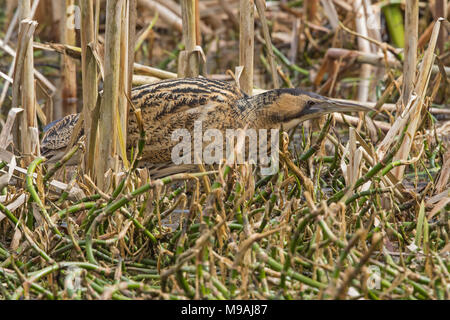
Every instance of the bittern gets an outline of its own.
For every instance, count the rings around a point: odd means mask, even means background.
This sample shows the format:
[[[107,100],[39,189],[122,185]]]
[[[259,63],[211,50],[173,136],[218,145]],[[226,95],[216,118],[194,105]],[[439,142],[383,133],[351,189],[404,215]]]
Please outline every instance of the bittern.
[[[172,133],[177,129],[186,129],[192,133],[194,129],[194,122],[202,121],[203,130],[216,129],[223,131],[227,129],[249,128],[258,129],[280,129],[289,130],[303,121],[334,112],[366,112],[372,109],[357,104],[335,101],[317,94],[294,88],[274,89],[255,96],[248,96],[236,86],[222,81],[200,78],[187,78],[166,80],[156,83],[137,87],[132,90],[131,100],[135,107],[141,109],[146,137],[145,145],[140,162],[140,166],[149,168],[153,177],[160,177],[170,174],[198,169],[197,165],[174,165],[171,156],[171,150],[178,142],[172,140]],[[72,114],[65,117],[47,126],[41,145],[41,154],[47,158],[50,163],[58,160],[64,155],[75,125],[79,119],[79,114]],[[135,147],[140,135],[137,122],[134,116],[128,116],[127,144],[128,148]]]

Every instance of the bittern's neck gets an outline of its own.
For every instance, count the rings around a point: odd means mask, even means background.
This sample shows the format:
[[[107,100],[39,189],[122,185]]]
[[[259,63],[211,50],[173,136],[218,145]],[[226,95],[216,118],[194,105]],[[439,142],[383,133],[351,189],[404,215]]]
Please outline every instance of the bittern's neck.
[[[243,118],[248,117],[254,114],[258,114],[258,111],[263,110],[275,103],[280,97],[284,89],[273,89],[275,90],[270,90],[260,94],[252,96],[247,96],[239,100],[238,100],[236,104]]]
[[[247,98],[247,99],[249,103],[255,110],[265,108],[270,105],[271,105],[279,99],[281,95],[285,92],[286,89],[273,89],[275,90],[270,90],[260,94],[250,97]]]

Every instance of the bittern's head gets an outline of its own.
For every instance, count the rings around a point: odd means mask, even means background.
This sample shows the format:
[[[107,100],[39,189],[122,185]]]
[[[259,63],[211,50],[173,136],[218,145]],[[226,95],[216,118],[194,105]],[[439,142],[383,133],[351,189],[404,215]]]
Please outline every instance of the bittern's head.
[[[79,114],[72,114],[60,119],[52,122],[44,128],[44,134],[41,143],[41,155],[47,159],[46,163],[55,163],[63,158],[67,146],[73,133],[74,128],[79,118]],[[80,159],[77,153],[76,156],[72,157],[67,165],[78,164]],[[80,137],[84,133],[80,132]]]
[[[365,112],[372,111],[371,108],[352,103],[333,100],[314,93],[304,91],[300,89],[292,88],[287,89],[281,89],[271,90],[259,95],[252,97],[253,104],[257,106],[258,117],[269,124],[282,126],[287,130],[295,126],[299,123],[303,121],[319,117],[319,116],[335,112]]]

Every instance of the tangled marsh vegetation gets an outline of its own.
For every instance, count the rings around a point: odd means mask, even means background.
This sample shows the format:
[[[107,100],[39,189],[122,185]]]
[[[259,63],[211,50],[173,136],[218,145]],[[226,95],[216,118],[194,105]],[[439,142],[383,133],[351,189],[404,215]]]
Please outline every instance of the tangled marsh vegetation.
[[[392,2],[336,0],[271,1],[257,0],[146,0],[96,1],[0,0],[0,161],[0,299],[450,299],[449,220],[450,198],[449,21],[447,0]],[[125,155],[123,142],[127,116],[140,118],[142,110],[130,108],[127,93],[133,86],[170,78],[201,76],[238,83],[248,95],[272,88],[298,87],[338,99],[357,101],[374,109],[374,113],[346,115],[336,114],[300,125],[297,129],[280,135],[279,168],[275,174],[262,177],[256,167],[246,163],[214,167],[199,165],[197,173],[182,173],[154,180],[139,164],[146,132],[141,128],[141,140],[134,148],[134,156]],[[63,159],[52,165],[39,153],[39,139],[46,125],[64,115],[81,111],[85,121],[80,127],[92,139],[72,140]],[[65,165],[76,152],[86,154],[77,166]],[[96,109],[98,86],[103,89],[103,104],[111,108]]]

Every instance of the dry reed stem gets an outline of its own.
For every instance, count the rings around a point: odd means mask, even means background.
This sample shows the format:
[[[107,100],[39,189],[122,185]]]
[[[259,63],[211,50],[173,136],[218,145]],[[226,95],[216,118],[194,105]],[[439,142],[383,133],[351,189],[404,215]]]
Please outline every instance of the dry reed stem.
[[[138,0],[138,4],[144,7],[149,9],[154,12],[158,12],[159,16],[172,27],[181,32],[183,31],[183,28],[182,19],[173,12],[164,6],[159,3],[152,0]]]
[[[19,20],[19,8],[17,8],[12,20],[9,25],[4,38],[2,42],[2,40],[0,40],[0,47],[7,46],[8,43],[14,31]],[[6,97],[9,86],[12,81],[7,81],[3,87],[2,92],[0,96],[0,109]],[[35,0],[32,5],[30,14],[30,18],[33,18],[40,2],[40,0]],[[14,70],[14,63],[12,63],[9,69],[8,76],[12,77]]]
[[[134,63],[134,69],[135,73],[155,77],[161,79],[173,79],[177,78],[177,74],[159,69],[157,68],[146,66],[138,63]]]
[[[243,69],[239,79],[240,88],[249,95],[252,95],[253,89],[254,52],[254,0],[240,0],[240,21],[239,64]]]
[[[358,100],[364,102],[369,100],[369,92],[370,78],[372,71],[372,67],[368,64],[363,64],[361,67],[360,78],[358,92]],[[367,19],[365,14],[362,0],[357,0],[353,2],[356,15],[355,20],[357,33],[363,36],[368,37],[367,24]],[[365,53],[371,53],[370,43],[365,39],[361,37],[357,38],[359,50]]]
[[[266,47],[268,51],[268,57],[271,69],[272,76],[274,88],[279,88],[280,86],[277,70],[277,65],[275,59],[274,53],[273,52],[272,43],[269,31],[267,20],[265,16],[265,0],[256,0],[256,5],[258,12],[259,16],[261,20]]]
[[[18,113],[23,112],[23,108],[11,108],[9,112],[8,111],[8,116],[5,124],[3,125],[2,130],[0,134],[0,150],[2,149],[6,150],[9,145],[12,141],[10,141],[10,136],[13,130],[14,124]]]
[[[183,36],[183,42],[185,46],[185,50],[181,52],[179,58],[178,75],[180,78],[189,77],[197,77],[199,74],[199,56],[197,46],[197,27],[195,5],[195,0],[182,0],[181,5],[182,12],[183,30],[182,34]]]
[[[436,18],[442,17],[446,20],[447,19],[448,9],[449,5],[447,0],[435,0],[435,12]],[[441,28],[437,44],[437,48],[439,49],[439,53],[440,55],[444,54],[445,48],[445,44],[448,40],[448,33],[446,29],[447,28]]]
[[[120,51],[116,48],[120,48],[121,24],[122,9],[124,4],[124,0],[115,1],[111,0],[107,0],[105,46],[105,64],[104,95],[100,107],[99,130],[99,157],[96,158],[95,169],[98,187],[103,190],[104,184],[104,176],[108,168],[115,168],[117,160],[116,158],[117,130],[116,124],[118,108],[120,69]]]
[[[126,152],[128,114],[129,107],[126,95],[130,96],[131,92],[132,75],[133,71],[128,69],[130,65],[133,65],[134,59],[134,41],[130,37],[130,9],[131,4],[130,0],[125,0],[122,9],[120,36],[120,67],[119,82],[118,107],[116,115],[116,123],[118,131],[117,142],[117,149],[125,168],[128,169],[129,165]],[[132,56],[128,56],[131,49]],[[133,59],[131,63],[129,59]]]
[[[135,55],[136,40],[136,36],[137,12],[137,0],[128,0],[129,19],[128,34],[129,39],[128,40],[128,81],[128,88],[127,94],[131,97],[132,85],[132,80],[134,71]]]
[[[84,120],[84,131],[86,138],[86,152],[84,156],[84,160],[85,172],[92,174],[94,166],[93,159],[95,158],[88,155],[95,154],[95,138],[92,145],[91,142],[92,114],[96,104],[98,95],[97,88],[97,64],[91,48],[96,46],[96,36],[94,10],[94,0],[81,1],[81,22],[82,26],[80,31],[81,37],[81,53],[82,75],[83,99],[83,107],[82,112]]]
[[[176,1],[172,0],[154,0],[172,11],[180,17],[182,16],[181,7]]]
[[[412,91],[414,87],[414,83],[416,76],[417,55],[418,33],[419,12],[418,5],[418,0],[406,1],[405,24],[405,47],[404,51],[405,59],[403,66],[403,78],[404,76],[402,98],[403,106],[406,106]]]
[[[57,90],[55,86],[41,73],[37,70],[35,68],[34,73],[35,77],[46,87],[50,94],[54,94]],[[16,51],[7,44],[2,40],[0,38],[0,48],[4,50],[6,53],[14,58],[16,58]]]
[[[363,64],[370,64],[374,66],[382,67],[387,66],[394,68],[401,68],[401,63],[397,60],[391,58],[387,58],[381,54],[369,52],[364,52],[355,50],[351,50],[340,48],[328,48],[326,56],[335,59],[343,58],[348,59],[355,59],[355,62]]]
[[[417,94],[417,98],[408,113],[405,118],[408,119],[409,124],[407,134],[400,149],[394,158],[394,159],[407,160],[409,154],[411,149],[418,126],[421,119],[421,113],[425,100],[426,92],[431,75],[432,67],[434,63],[435,56],[434,54],[439,33],[442,19],[439,19],[435,24],[428,48],[425,53],[415,86],[415,91]],[[403,165],[394,169],[394,175],[400,180],[402,179],[405,168]]]
[[[332,0],[321,0],[322,5],[325,13],[328,18],[333,30],[337,30],[339,26],[339,18],[336,9]]]
[[[59,108],[55,108],[54,113],[55,118],[59,119],[67,115],[77,113],[77,97],[76,66],[75,62],[70,57],[63,55],[60,63],[61,75],[59,93],[61,101]],[[74,9],[75,0],[63,0],[57,8],[61,11],[60,14],[59,29],[60,43],[74,46],[76,43],[76,35],[74,26],[69,26],[68,13],[69,8]]]
[[[26,163],[30,163],[32,154],[39,154],[39,141],[36,132],[37,131],[36,104],[34,77],[33,40],[33,35],[37,26],[36,22],[28,19],[31,15],[30,0],[19,2],[19,9],[21,21],[19,31],[19,42],[17,55],[15,61],[15,65],[13,89],[13,107],[18,107],[19,103],[19,99],[21,99],[21,105],[24,110],[19,116],[14,137],[16,138],[15,144],[22,153],[26,156],[24,159]]]

